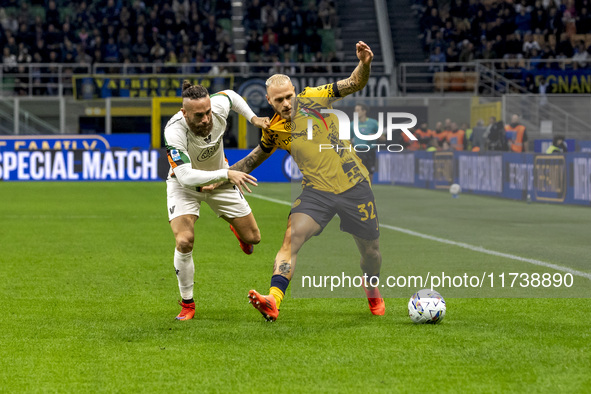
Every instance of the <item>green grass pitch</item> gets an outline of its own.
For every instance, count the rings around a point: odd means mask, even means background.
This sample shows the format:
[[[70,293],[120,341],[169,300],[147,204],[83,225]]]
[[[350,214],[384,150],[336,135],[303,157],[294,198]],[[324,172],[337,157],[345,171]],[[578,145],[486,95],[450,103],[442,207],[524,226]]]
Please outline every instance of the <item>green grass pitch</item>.
[[[591,301],[587,298],[472,298],[446,297],[448,313],[441,325],[413,325],[405,314],[408,297],[387,299],[386,316],[372,317],[363,298],[305,298],[286,296],[278,322],[268,323],[246,302],[248,289],[268,290],[273,260],[283,236],[289,207],[257,198],[248,197],[263,235],[252,256],[243,255],[226,224],[205,207],[196,227],[195,257],[197,318],[188,322],[176,322],[178,289],[172,263],[174,240],[166,218],[165,187],[163,183],[0,183],[0,392],[226,392],[230,390],[244,392],[589,392],[590,382]],[[454,201],[447,193],[387,186],[375,186],[381,222],[438,237],[590,272],[588,239],[591,214],[589,208],[533,204],[465,195]],[[535,266],[381,228],[385,268],[441,261],[463,267],[476,263],[534,273]],[[359,257],[347,234],[328,232],[311,240],[301,252],[312,257],[324,245],[346,245],[331,252],[345,265],[356,266]],[[290,200],[290,185],[261,184],[254,193],[281,200]],[[582,284],[588,297],[589,279]],[[339,228],[336,219],[330,228]]]

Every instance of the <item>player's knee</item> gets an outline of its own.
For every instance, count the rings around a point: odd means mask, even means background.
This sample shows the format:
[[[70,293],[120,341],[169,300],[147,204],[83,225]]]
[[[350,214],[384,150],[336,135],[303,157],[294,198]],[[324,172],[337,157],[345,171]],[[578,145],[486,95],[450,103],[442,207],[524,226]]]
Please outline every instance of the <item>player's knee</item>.
[[[363,256],[365,260],[377,262],[377,261],[381,261],[381,254],[378,243],[373,244],[369,245],[363,250]]]
[[[244,240],[246,243],[255,245],[261,242],[261,237],[260,232],[257,227],[257,229],[250,231],[247,236]]]
[[[177,250],[178,250],[182,253],[187,253],[193,251],[194,235],[190,232],[182,232],[184,233],[179,233],[176,238],[176,242]]]

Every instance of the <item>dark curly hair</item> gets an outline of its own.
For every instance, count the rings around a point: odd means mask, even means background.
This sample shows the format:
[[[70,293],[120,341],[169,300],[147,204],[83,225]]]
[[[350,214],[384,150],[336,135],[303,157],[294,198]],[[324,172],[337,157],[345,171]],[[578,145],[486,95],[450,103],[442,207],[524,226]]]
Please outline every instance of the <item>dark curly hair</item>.
[[[184,80],[182,87],[182,98],[197,99],[205,98],[209,96],[208,90],[204,87],[200,85],[192,85],[188,80]]]

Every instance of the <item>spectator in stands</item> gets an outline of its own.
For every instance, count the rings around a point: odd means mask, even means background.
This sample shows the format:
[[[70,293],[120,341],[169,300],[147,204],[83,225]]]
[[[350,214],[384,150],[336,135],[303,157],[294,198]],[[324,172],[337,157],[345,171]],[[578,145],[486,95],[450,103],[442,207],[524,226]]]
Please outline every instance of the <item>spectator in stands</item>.
[[[576,49],[575,47],[574,54],[572,59],[573,61],[573,66],[575,69],[582,68],[586,68],[588,64],[589,53],[585,47],[585,42],[581,39],[577,44]]]
[[[445,63],[446,59],[445,55],[441,51],[441,47],[437,46],[438,47],[435,47],[430,57],[429,58],[429,63],[434,64],[441,63]],[[429,71],[443,71],[443,66],[438,66],[432,65],[429,67]]]
[[[536,49],[537,51],[541,51],[541,47],[537,41],[534,41],[533,36],[531,33],[527,33],[524,38],[524,42],[522,48],[522,52],[524,53],[525,57],[529,57],[532,49]]]
[[[318,6],[318,14],[321,20],[323,29],[328,30],[334,27],[336,27],[337,23],[337,15],[335,6],[333,1],[325,0],[321,0]]]
[[[528,142],[525,126],[520,123],[520,119],[519,115],[515,114],[511,118],[511,123],[505,126],[505,137],[509,151],[519,153],[527,151],[527,140]]]
[[[567,33],[561,33],[560,36],[560,42],[557,47],[557,52],[560,54],[558,55],[562,54],[563,58],[572,58],[574,55],[574,49],[571,43],[570,37],[569,37]]]
[[[60,17],[55,0],[50,0],[48,3],[48,8],[45,13],[45,23],[48,25],[52,25],[56,26],[59,25],[60,21]]]
[[[166,52],[166,50],[161,46],[160,42],[157,41],[150,51],[150,55],[151,61],[156,62],[162,62],[165,56]]]
[[[457,49],[456,43],[455,41],[451,41],[448,46],[446,52],[446,61],[450,63],[457,62],[459,62],[459,57],[460,55]],[[452,71],[454,70],[449,70]]]
[[[524,81],[524,85],[528,92],[534,94],[538,92],[537,89],[535,82],[535,81],[532,74],[527,74]]]
[[[471,42],[466,39],[465,39],[462,44],[462,49],[459,56],[459,61],[463,63],[465,63],[470,62],[474,60],[474,46]]]
[[[543,7],[536,7],[532,13],[531,26],[531,30],[536,34],[543,34],[547,31],[548,17]]]
[[[576,20],[576,29],[578,34],[587,34],[591,33],[591,16],[588,12],[588,8],[583,6],[581,9],[581,13],[577,15]]]
[[[5,46],[3,50],[3,57],[2,61],[3,65],[3,69],[4,73],[12,73],[16,72],[17,63],[16,56],[15,54],[11,53],[10,48],[6,46]]]
[[[526,33],[531,31],[531,24],[532,18],[531,14],[528,10],[528,7],[520,6],[520,11],[515,17],[516,32],[523,36]]]
[[[107,43],[104,48],[104,60],[105,62],[114,63],[119,62],[119,50],[114,38],[113,37],[109,37]]]
[[[485,48],[482,52],[480,56],[481,59],[489,60],[490,59],[495,59],[499,58],[493,46],[494,43],[491,41],[487,41],[486,44]]]

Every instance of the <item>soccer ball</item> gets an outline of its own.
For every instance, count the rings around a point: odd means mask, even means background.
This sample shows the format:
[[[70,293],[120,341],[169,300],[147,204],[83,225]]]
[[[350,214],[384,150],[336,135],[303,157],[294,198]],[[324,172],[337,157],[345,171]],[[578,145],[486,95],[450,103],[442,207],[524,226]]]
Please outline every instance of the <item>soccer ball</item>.
[[[461,186],[458,184],[452,184],[449,189],[450,193],[454,196],[457,196],[460,192],[461,194]]]
[[[421,324],[435,324],[441,321],[445,317],[446,311],[446,303],[442,296],[436,291],[429,289],[424,289],[413,294],[409,301],[408,306],[409,317],[414,323]]]

